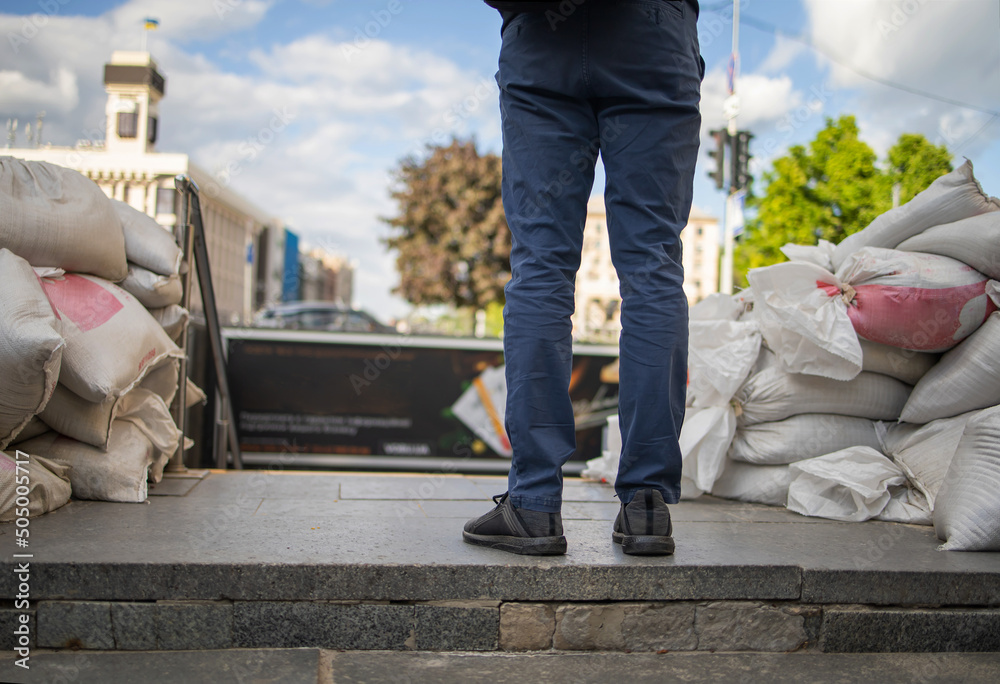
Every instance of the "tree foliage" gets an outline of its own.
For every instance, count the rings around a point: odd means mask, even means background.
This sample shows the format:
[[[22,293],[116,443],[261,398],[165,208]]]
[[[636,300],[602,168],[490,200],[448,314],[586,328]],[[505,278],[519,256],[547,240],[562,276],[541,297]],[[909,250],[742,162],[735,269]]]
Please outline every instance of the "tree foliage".
[[[878,216],[892,208],[893,189],[898,183],[899,203],[906,203],[940,176],[952,170],[950,155],[944,146],[936,146],[918,134],[903,134],[888,152],[886,161],[880,166],[873,148],[860,139],[858,126],[853,116],[842,116],[836,121],[828,118],[825,127],[808,146],[793,145],[786,155],[774,161],[772,169],[763,175],[764,194],[750,199],[749,205],[757,210],[756,217],[747,223],[747,229],[737,249],[735,265],[737,284],[744,283],[746,270],[785,260],[779,249],[787,243],[815,245],[821,238],[837,244],[846,236],[862,229]]]
[[[501,159],[495,154],[479,155],[474,140],[452,140],[448,145],[428,146],[426,157],[406,157],[393,172],[394,188],[391,195],[398,205],[398,215],[383,219],[395,232],[382,242],[395,251],[400,283],[394,291],[415,305],[448,304],[458,307],[484,308],[491,303],[504,301],[503,288],[509,279],[511,241],[501,202]]]

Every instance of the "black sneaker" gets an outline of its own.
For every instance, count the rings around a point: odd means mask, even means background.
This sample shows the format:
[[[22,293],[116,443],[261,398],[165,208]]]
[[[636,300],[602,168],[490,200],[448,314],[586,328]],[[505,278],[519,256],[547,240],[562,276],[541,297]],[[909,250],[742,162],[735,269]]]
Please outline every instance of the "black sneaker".
[[[675,545],[672,536],[672,525],[668,508],[660,492],[654,489],[644,489],[638,491],[629,504],[623,504],[614,524],[613,533],[613,541],[622,545],[623,552],[632,555],[668,555],[674,553]]]
[[[466,543],[484,546],[523,555],[555,555],[564,554],[568,547],[563,531],[560,513],[548,513],[515,508],[509,499],[509,493],[492,497],[497,506],[494,510],[476,519],[468,521],[464,527],[463,538]]]

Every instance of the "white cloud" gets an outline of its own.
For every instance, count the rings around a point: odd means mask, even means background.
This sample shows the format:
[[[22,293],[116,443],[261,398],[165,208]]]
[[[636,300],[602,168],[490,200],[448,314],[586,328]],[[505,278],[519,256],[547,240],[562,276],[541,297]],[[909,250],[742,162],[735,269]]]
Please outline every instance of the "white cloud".
[[[980,107],[999,109],[996,93],[1000,93],[1000,43],[996,37],[998,17],[995,0],[966,0],[956,3],[915,0],[895,2],[804,0],[808,12],[812,39],[843,62],[879,78]],[[933,141],[947,143],[952,151],[974,155],[1000,136],[1000,125],[991,126],[975,141],[968,138],[988,120],[990,115],[881,85],[821,56],[817,61],[830,71],[830,82],[836,87],[854,89],[859,93],[857,114],[864,125],[863,135],[881,152],[903,132],[921,132]]]
[[[789,66],[806,50],[806,46],[800,42],[791,40],[780,35],[778,35],[771,51],[756,70],[762,73],[774,73],[781,72]]]
[[[79,102],[79,92],[76,74],[61,64],[54,69],[47,81],[36,80],[19,71],[4,70],[0,72],[0,109],[13,112],[24,112],[31,109],[44,109],[50,111],[70,111],[76,107]]]
[[[275,3],[271,0],[132,0],[108,12],[107,17],[116,31],[124,33],[131,32],[138,36],[147,17],[156,19],[160,22],[156,32],[166,39],[182,43],[192,40],[206,39],[248,28],[262,20],[268,9]]]
[[[753,73],[739,77],[736,84],[736,91],[739,96],[741,104],[738,122],[741,128],[752,128],[758,126],[771,126],[803,102],[803,94],[795,89],[792,79],[786,75],[772,77],[761,74]],[[709,128],[715,128],[724,124],[723,103],[728,96],[726,71],[720,69],[716,69],[706,74],[702,87],[701,109],[704,125]]]

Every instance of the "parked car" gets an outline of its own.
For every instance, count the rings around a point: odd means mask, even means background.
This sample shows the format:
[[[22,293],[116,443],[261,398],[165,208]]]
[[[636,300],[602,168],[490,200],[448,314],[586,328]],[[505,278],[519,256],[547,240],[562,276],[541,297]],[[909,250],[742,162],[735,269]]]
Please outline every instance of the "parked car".
[[[367,312],[328,302],[307,302],[290,302],[266,307],[255,318],[254,323],[255,327],[286,329],[313,330],[367,333],[397,333],[396,329],[380,322]]]

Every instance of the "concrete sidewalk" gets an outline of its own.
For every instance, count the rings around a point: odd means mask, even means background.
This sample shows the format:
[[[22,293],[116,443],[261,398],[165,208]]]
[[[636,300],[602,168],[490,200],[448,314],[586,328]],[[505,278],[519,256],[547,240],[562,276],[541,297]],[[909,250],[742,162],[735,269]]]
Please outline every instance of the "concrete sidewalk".
[[[89,658],[125,658],[130,650],[164,659],[192,649],[301,654],[301,650],[411,651],[411,659],[384,653],[385,662],[413,669],[415,682],[425,666],[476,670],[481,667],[544,668],[570,651],[617,652],[644,651],[745,652],[718,663],[771,663],[774,654],[786,651],[826,658],[845,653],[1000,652],[1000,553],[939,553],[932,528],[885,523],[841,523],[805,517],[780,509],[704,497],[672,507],[677,551],[672,557],[629,557],[610,541],[611,524],[619,508],[611,487],[567,478],[563,513],[570,552],[561,557],[527,558],[462,543],[463,522],[492,508],[490,496],[505,491],[505,478],[477,476],[230,471],[214,472],[203,481],[174,479],[155,486],[146,505],[77,501],[31,522],[33,647],[39,649],[79,648]],[[13,527],[0,525],[0,585],[6,597],[16,594]],[[543,653],[542,660],[481,660],[440,655],[460,651]],[[8,650],[17,614],[9,603],[0,608],[0,644]],[[946,661],[1000,666],[993,654]],[[39,663],[72,655],[37,651]],[[360,656],[351,663],[377,668],[380,661]],[[711,660],[677,660],[681,669]],[[634,659],[657,671],[658,659]],[[11,672],[4,660],[0,678]]]

